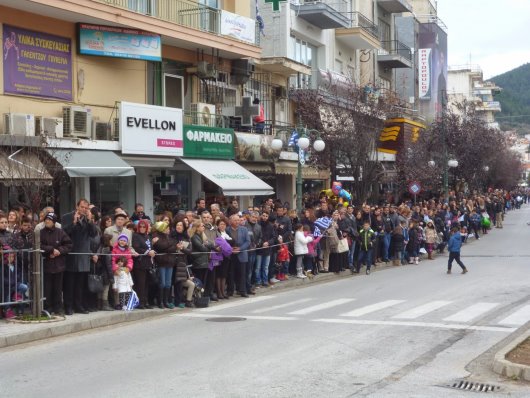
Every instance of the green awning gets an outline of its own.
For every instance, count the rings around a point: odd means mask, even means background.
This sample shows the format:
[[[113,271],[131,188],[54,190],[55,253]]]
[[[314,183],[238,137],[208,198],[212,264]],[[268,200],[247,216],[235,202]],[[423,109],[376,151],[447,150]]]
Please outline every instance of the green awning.
[[[56,159],[63,167],[70,177],[116,177],[135,176],[135,169],[132,167],[112,151],[98,150],[88,150],[48,149],[48,153]]]

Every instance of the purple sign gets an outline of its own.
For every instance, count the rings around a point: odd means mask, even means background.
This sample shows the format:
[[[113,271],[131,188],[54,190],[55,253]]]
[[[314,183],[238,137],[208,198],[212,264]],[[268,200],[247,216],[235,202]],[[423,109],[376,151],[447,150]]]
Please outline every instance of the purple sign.
[[[6,25],[3,25],[3,57],[4,63],[3,67],[4,89],[5,93],[61,99],[70,101],[73,99],[72,92],[72,70],[71,39]]]

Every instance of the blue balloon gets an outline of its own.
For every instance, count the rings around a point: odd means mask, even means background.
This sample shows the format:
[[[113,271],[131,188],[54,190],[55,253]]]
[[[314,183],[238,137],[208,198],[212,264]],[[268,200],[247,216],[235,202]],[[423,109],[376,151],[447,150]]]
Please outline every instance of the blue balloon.
[[[339,192],[339,197],[348,201],[351,201],[351,194],[345,190],[343,189],[342,188]]]

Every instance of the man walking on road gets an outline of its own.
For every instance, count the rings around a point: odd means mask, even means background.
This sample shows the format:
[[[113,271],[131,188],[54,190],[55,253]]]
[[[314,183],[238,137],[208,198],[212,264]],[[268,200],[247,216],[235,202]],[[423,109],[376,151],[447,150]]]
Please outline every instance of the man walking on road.
[[[462,242],[461,236],[458,228],[454,227],[451,231],[451,236],[448,243],[448,249],[449,253],[448,266],[447,274],[451,274],[451,268],[454,259],[459,264],[462,269],[462,274],[468,273],[468,270],[460,259],[460,253]]]

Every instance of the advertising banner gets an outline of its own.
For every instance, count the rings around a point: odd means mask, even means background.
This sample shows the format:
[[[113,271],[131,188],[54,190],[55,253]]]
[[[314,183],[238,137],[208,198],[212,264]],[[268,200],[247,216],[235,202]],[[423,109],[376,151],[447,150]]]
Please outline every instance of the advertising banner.
[[[190,125],[184,125],[184,157],[190,157],[208,159],[234,159],[234,129],[208,127],[204,126]]]
[[[228,12],[223,10],[221,13],[221,34],[223,35],[230,36],[236,39],[254,44],[255,42],[256,26],[254,20],[246,17]]]
[[[115,27],[86,24],[78,24],[78,54],[143,60],[154,61],[161,61],[161,38],[159,35],[139,30]]]
[[[270,135],[243,133],[236,133],[237,147],[236,159],[241,161],[254,162],[268,162],[279,157],[279,152],[272,149],[271,144],[274,136]]]
[[[426,100],[430,99],[431,95],[431,49],[429,48],[427,49],[419,49],[419,55],[418,53],[419,61],[418,67],[419,85],[419,96],[420,100]]]
[[[3,24],[3,71],[4,93],[26,95],[71,101],[73,99],[72,92],[72,70],[71,39],[7,25]]]
[[[124,102],[120,102],[119,123],[120,140],[123,154],[130,154],[168,156],[183,156],[183,124],[182,109]]]

